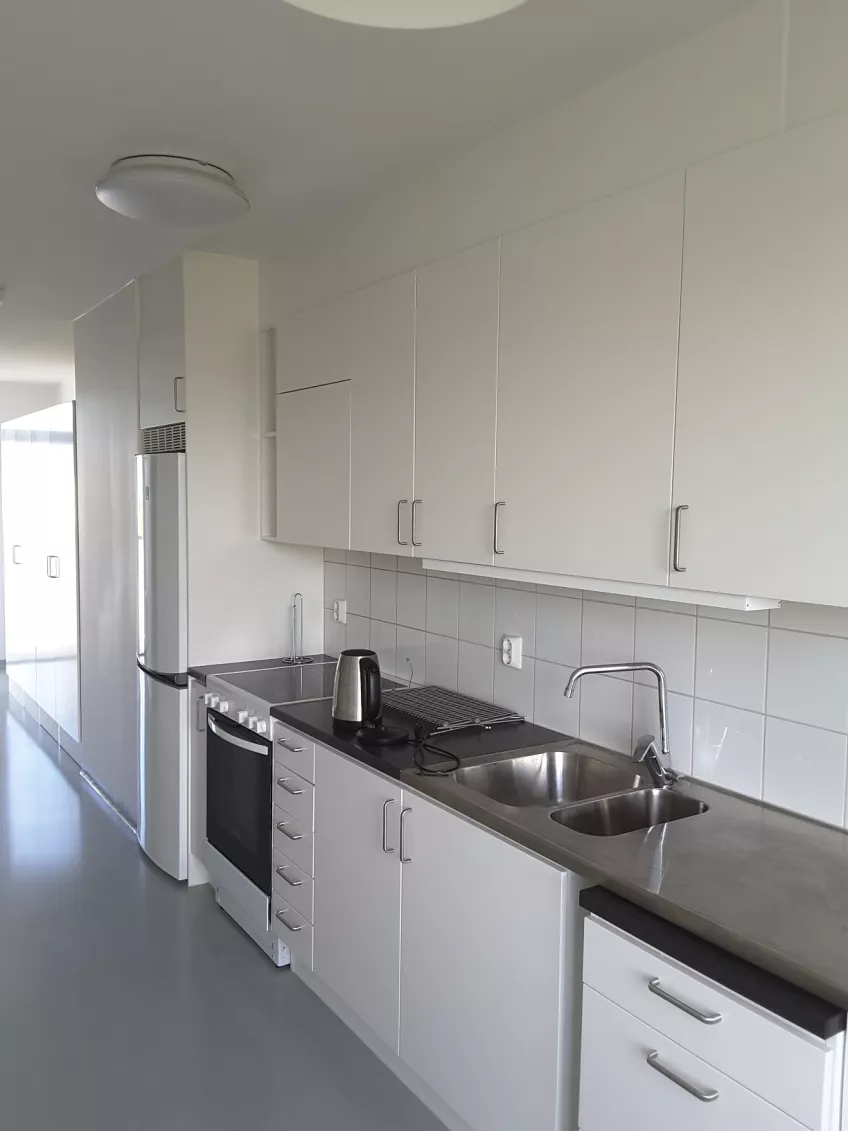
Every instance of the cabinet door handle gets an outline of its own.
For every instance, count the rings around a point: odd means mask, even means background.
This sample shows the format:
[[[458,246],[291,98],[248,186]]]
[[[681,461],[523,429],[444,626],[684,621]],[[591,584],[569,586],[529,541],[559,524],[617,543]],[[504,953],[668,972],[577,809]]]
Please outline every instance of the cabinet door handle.
[[[679,1086],[689,1094],[702,1102],[708,1103],[719,1099],[719,1092],[712,1088],[702,1088],[688,1080],[660,1062],[658,1051],[654,1050],[647,1054],[646,1059],[648,1065],[656,1071]]]
[[[182,376],[176,376],[173,381],[173,392],[174,410],[179,413],[185,413],[185,408],[180,408],[178,404],[178,382],[183,381],[186,379]]]
[[[21,544],[14,544],[12,547],[12,564],[17,565],[23,564],[20,554],[23,548]]]
[[[413,547],[419,547],[423,544],[419,541],[416,541],[416,507],[421,504],[422,500],[420,499],[413,499],[412,503],[411,520],[411,539]]]
[[[58,555],[48,555],[46,561],[46,567],[47,577],[51,579],[58,579],[60,575],[60,561]],[[52,564],[55,561],[55,573],[53,570],[54,568]]]
[[[299,796],[303,795],[304,789],[290,788],[286,783],[292,779],[285,777],[277,779],[277,785],[290,795],[295,796]]]
[[[282,739],[278,739],[277,744],[290,751],[296,753],[300,753],[304,752],[304,747],[295,745],[288,740]]]
[[[398,501],[397,508],[397,543],[401,546],[407,546],[409,542],[401,540],[401,509],[404,505],[408,505],[409,501],[408,499],[403,499]]]
[[[648,983],[649,991],[704,1024],[709,1025],[715,1025],[722,1021],[722,1014],[713,1012],[704,1012],[677,997],[662,987],[660,978],[653,978]]]
[[[393,854],[395,849],[388,846],[388,831],[387,826],[388,808],[395,803],[394,799],[389,799],[384,802],[382,809],[382,849],[385,854]]]
[[[197,732],[202,733],[205,729],[201,722],[204,717],[200,707],[205,704],[205,695],[200,695],[196,697],[195,714],[195,723]]]
[[[407,807],[401,810],[399,826],[400,836],[400,842],[399,859],[402,864],[410,863],[413,859],[405,855],[405,819],[413,809]]]
[[[299,841],[303,839],[303,834],[294,834],[287,831],[287,826],[290,822],[278,822],[276,825],[277,830],[289,839],[293,841]]]
[[[682,573],[687,572],[687,567],[680,565],[680,544],[681,538],[682,512],[688,511],[689,505],[681,505],[674,508],[673,556],[673,568],[675,572]]]
[[[277,866],[276,871],[277,875],[289,886],[296,888],[304,885],[302,880],[292,880],[287,877],[285,873],[289,866],[286,866]]]
[[[499,548],[500,514],[500,509],[506,506],[506,501],[499,501],[495,503],[494,512],[493,535],[493,550],[495,555],[503,555],[504,551]]]
[[[276,911],[276,917],[289,931],[298,932],[304,928],[300,925],[292,925],[286,921],[283,911]]]

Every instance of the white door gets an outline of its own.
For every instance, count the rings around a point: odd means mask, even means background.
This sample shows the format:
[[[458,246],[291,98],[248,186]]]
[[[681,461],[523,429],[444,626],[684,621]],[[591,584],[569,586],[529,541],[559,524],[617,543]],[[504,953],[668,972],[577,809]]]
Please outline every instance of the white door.
[[[559,1082],[561,1066],[560,1024],[564,971],[562,944],[564,939],[563,873],[427,801],[405,793],[405,804],[411,809],[405,821],[405,862],[403,868],[400,1055],[475,1131],[555,1131],[559,1126]]]
[[[842,518],[848,493],[845,428],[848,405],[848,117],[839,117],[789,132],[698,165],[687,173],[686,216],[674,505],[689,507],[681,516],[679,564],[687,572],[672,572],[671,585],[832,605],[848,605],[848,528]]]
[[[6,665],[8,677],[34,700],[36,695],[36,634],[35,604],[31,593],[37,567],[35,547],[32,540],[35,516],[31,459],[31,429],[13,421],[2,428],[2,468]]]
[[[279,394],[277,400],[277,540],[295,544],[347,548],[350,543],[350,457],[351,435],[351,382],[345,381],[329,385]]]
[[[42,723],[56,738],[56,705],[57,665],[61,643],[61,594],[58,588],[61,570],[55,551],[55,536],[62,496],[58,484],[61,467],[58,447],[52,444],[52,430],[57,421],[58,408],[49,408],[27,417],[31,425],[30,466],[29,487],[33,525],[31,540],[34,550],[30,614],[36,626],[36,697]]]
[[[402,791],[381,775],[377,775],[316,744],[315,783],[314,912],[314,973],[395,1053],[398,1046],[401,875],[398,834]]]
[[[494,471],[497,419],[499,244],[496,240],[417,270],[415,405],[415,494],[421,502],[416,504],[416,554],[423,557],[488,564],[493,560]]]
[[[415,274],[409,273],[357,291],[346,298],[347,332],[346,336],[347,372],[351,382],[351,549],[408,555],[413,552],[412,510],[413,496],[414,403]],[[341,545],[327,541],[324,545]]]
[[[53,468],[52,490],[55,498],[54,520],[50,533],[50,583],[54,591],[55,625],[54,629],[56,721],[65,733],[75,740],[79,740],[79,659],[76,483],[74,405],[68,402],[51,410],[51,448]]]
[[[139,335],[138,346],[140,427],[144,428],[176,423],[185,419],[185,342],[182,256],[139,278]]]
[[[653,584],[667,584],[683,214],[684,175],[677,174],[577,209],[503,238],[502,242],[496,497],[502,502],[498,562],[504,566]]]
[[[188,776],[187,735],[188,691],[149,675],[138,668],[139,699],[139,812],[138,839],[141,847],[152,861],[176,880],[187,879]]]

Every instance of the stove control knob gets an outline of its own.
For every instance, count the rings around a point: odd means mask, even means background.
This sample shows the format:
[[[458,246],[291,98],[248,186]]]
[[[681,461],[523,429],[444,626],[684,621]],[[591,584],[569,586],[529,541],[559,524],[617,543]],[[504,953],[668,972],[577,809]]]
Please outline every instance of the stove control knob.
[[[237,721],[240,725],[244,725],[248,719],[249,713],[247,710],[239,710],[237,714]]]
[[[204,695],[204,704],[207,706],[211,706],[215,697],[213,693],[209,692]]]
[[[258,734],[266,734],[268,727],[267,721],[263,719],[258,719],[256,723],[255,729]]]
[[[219,704],[218,709],[222,714],[228,714],[229,710],[229,704],[227,700],[222,699]]]
[[[220,701],[219,696],[212,694],[208,696],[207,702],[209,706],[213,709],[218,710]]]
[[[247,723],[248,727],[251,731],[255,731],[257,728],[257,723],[258,721],[256,715],[251,715],[248,719]]]

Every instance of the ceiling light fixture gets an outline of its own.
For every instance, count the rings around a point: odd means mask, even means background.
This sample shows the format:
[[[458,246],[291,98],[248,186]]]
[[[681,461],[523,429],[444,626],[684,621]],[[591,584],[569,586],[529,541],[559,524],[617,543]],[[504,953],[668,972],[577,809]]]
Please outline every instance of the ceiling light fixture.
[[[242,217],[250,207],[248,199],[230,174],[217,166],[190,158],[156,154],[142,154],[116,160],[95,188],[96,196],[105,206],[118,213],[136,220],[169,227],[199,227],[219,225]]]
[[[318,15],[349,23],[385,28],[421,29],[454,26],[481,21],[521,6],[527,0],[287,0],[293,5]]]

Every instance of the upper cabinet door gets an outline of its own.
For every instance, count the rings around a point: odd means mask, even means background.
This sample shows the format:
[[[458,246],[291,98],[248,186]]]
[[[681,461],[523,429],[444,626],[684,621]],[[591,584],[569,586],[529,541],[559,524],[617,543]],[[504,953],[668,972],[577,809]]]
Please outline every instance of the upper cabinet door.
[[[502,501],[497,562],[503,566],[652,584],[667,584],[683,217],[684,178],[681,173],[583,207],[505,237],[502,244],[496,495]]]
[[[328,384],[346,378],[345,346],[346,342],[345,323],[346,297],[289,316],[280,323],[276,335],[276,371],[277,393]]]
[[[345,374],[351,382],[351,549],[395,554],[412,554],[412,531],[414,410],[415,276],[412,272],[357,291],[344,299],[345,347]]]
[[[848,527],[843,519],[848,497],[846,426],[848,419],[848,118],[821,122],[724,155],[694,168],[688,173],[674,497],[675,505],[690,508],[681,514],[679,564],[687,572],[671,572],[672,585],[833,605],[848,605]]]
[[[415,496],[421,501],[416,504],[416,554],[423,557],[486,564],[493,563],[494,470],[497,416],[499,244],[494,241],[419,269],[417,276],[415,405]]]
[[[138,281],[139,305],[139,334],[138,353],[139,375],[139,422],[141,428],[155,427],[185,420],[185,342],[183,276],[183,259],[179,258],[142,277]]]

